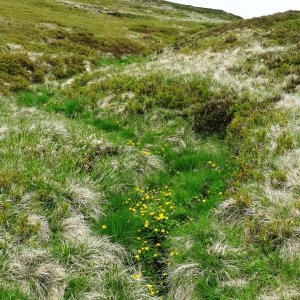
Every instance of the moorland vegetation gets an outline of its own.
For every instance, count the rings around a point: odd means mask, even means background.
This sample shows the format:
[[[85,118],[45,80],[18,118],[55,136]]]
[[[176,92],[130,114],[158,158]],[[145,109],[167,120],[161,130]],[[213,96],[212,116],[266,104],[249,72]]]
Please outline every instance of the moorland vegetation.
[[[47,0],[10,1],[2,0],[0,10],[0,205],[0,299],[121,299],[298,299],[300,270],[299,214],[300,168],[300,88],[300,12],[292,11],[246,20],[219,10],[195,8],[163,1]]]

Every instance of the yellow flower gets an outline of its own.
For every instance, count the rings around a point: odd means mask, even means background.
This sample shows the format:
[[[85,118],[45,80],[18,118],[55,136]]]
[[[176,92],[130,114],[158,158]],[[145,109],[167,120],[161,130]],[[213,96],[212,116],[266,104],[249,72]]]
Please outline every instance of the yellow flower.
[[[147,151],[143,151],[142,149],[141,154],[146,156],[151,155],[151,152]]]
[[[135,280],[140,279],[138,278],[142,277],[142,273],[138,273],[131,276],[131,278]]]
[[[140,259],[140,256],[139,255],[135,255],[135,259],[138,260]]]
[[[149,227],[149,221],[146,220],[144,224],[144,227],[147,228]]]
[[[158,247],[162,245],[160,243],[156,243],[156,244],[154,245]]]
[[[157,257],[159,255],[156,253],[152,255],[155,257]]]
[[[170,257],[176,256],[174,255],[177,254],[173,251],[172,251],[169,253]]]
[[[102,225],[101,227],[102,229],[106,229],[108,227],[106,225]]]
[[[145,246],[145,250],[148,251],[151,249],[147,246],[146,248]]]

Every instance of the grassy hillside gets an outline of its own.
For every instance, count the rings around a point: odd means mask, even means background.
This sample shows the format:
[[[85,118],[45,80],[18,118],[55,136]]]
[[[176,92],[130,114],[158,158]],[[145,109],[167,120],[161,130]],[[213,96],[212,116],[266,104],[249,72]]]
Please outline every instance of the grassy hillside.
[[[0,8],[1,16],[0,88],[2,95],[0,101],[0,299],[298,299],[300,287],[299,194],[300,187],[299,80],[299,52],[300,13],[293,11],[245,21],[222,11],[189,7],[162,1],[31,1],[4,1]]]
[[[124,55],[147,55],[154,52],[158,52],[171,43],[190,35],[217,22],[229,21],[238,17],[220,11],[205,9],[192,10],[188,7],[172,4],[162,1],[55,1],[51,0],[43,1],[17,1],[3,0],[1,4],[0,12],[1,18],[0,49],[1,61],[0,70],[1,92],[22,90],[32,83],[42,83],[49,80],[66,78],[90,68],[98,66],[102,57],[109,55],[120,57]]]

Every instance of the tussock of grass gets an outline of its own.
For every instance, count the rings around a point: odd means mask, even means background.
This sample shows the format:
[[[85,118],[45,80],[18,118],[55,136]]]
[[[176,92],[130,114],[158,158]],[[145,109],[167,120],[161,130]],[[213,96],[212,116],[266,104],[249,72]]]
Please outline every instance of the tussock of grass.
[[[102,216],[102,207],[105,197],[99,185],[101,178],[93,175],[90,171],[80,167],[81,160],[85,158],[86,153],[100,149],[92,161],[100,166],[100,161],[111,144],[90,127],[83,127],[59,117],[49,115],[45,116],[35,109],[19,108],[1,99],[1,123],[8,127],[1,144],[1,152],[4,158],[1,162],[0,188],[2,193],[0,214],[1,230],[1,259],[5,268],[1,269],[2,284],[16,287],[30,298],[41,299],[62,299],[66,289],[68,295],[79,294],[77,284],[72,291],[72,282],[82,274],[91,282],[97,282],[100,277],[110,278],[107,272],[111,266],[117,266],[118,270],[114,281],[116,285],[122,285],[118,280],[126,281],[129,290],[133,293],[128,299],[132,299],[134,293],[143,289],[138,282],[131,282],[129,274],[124,264],[126,256],[122,247],[112,243],[105,237],[96,237],[92,232],[87,221]],[[86,297],[99,293],[105,287],[97,284],[88,284]],[[106,295],[113,294],[114,285],[105,288]],[[69,276],[73,281],[69,282]]]

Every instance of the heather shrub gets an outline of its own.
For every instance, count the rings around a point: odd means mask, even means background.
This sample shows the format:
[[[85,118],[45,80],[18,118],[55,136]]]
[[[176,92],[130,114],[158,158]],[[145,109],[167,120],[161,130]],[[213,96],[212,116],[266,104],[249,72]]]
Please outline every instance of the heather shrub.
[[[214,134],[214,133],[218,134],[223,137],[226,131],[227,126],[233,118],[233,113],[231,109],[232,105],[232,100],[212,100],[203,103],[195,110],[194,115],[193,126],[195,131],[202,134],[207,135]]]
[[[27,54],[23,53],[15,52],[17,53],[0,53],[0,82],[2,83],[0,88],[0,92],[13,91],[13,92],[25,89],[32,83],[42,83],[46,72],[45,68],[40,64],[38,64],[31,60]]]

